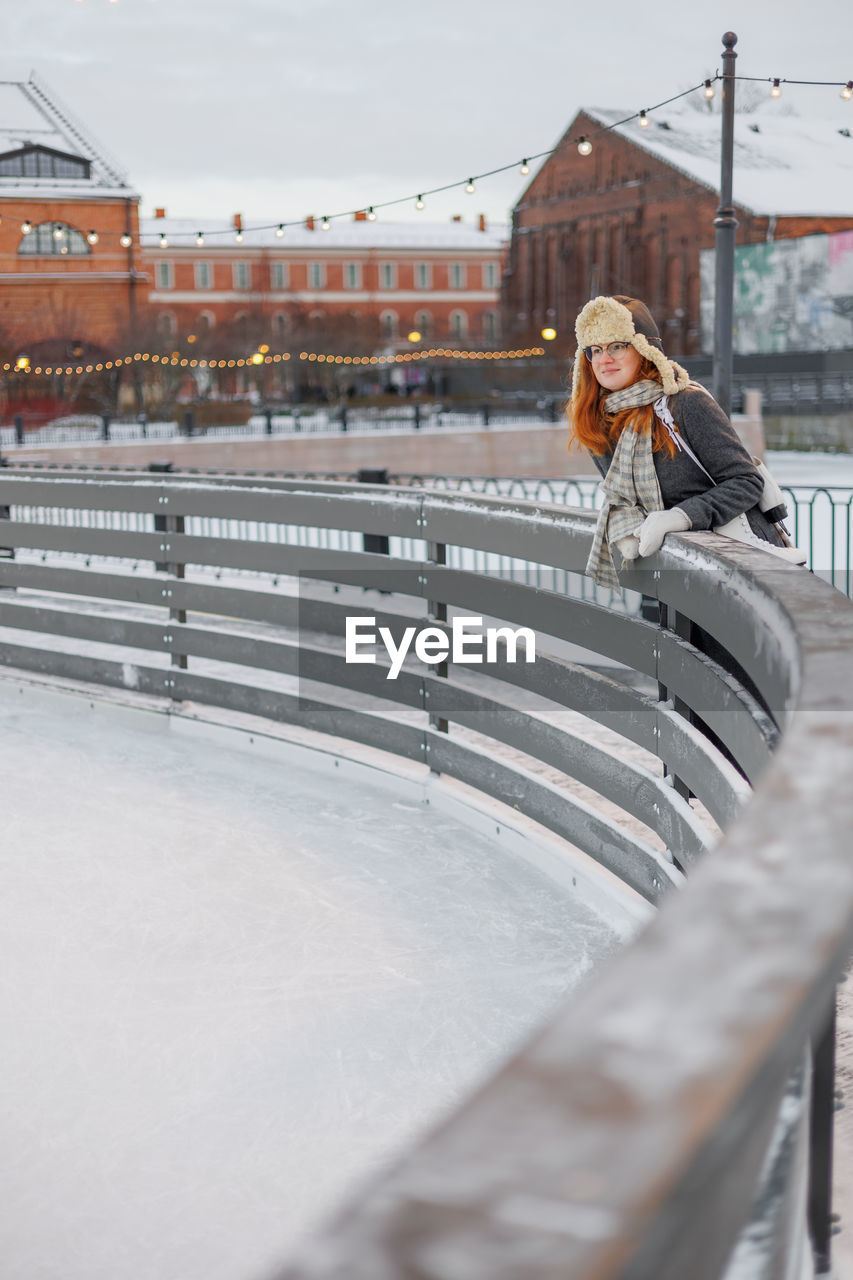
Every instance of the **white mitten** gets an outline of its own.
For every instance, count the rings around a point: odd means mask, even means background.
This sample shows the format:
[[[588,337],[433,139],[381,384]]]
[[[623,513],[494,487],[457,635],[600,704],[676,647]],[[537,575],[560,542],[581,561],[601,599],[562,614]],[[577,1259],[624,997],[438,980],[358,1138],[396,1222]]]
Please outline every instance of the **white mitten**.
[[[620,553],[624,562],[632,561],[636,559],[639,553],[639,537],[635,534],[630,534],[616,541],[616,546]]]
[[[649,556],[660,548],[667,533],[688,531],[692,526],[690,519],[680,507],[674,507],[668,510],[652,512],[646,517],[639,531],[639,556]]]

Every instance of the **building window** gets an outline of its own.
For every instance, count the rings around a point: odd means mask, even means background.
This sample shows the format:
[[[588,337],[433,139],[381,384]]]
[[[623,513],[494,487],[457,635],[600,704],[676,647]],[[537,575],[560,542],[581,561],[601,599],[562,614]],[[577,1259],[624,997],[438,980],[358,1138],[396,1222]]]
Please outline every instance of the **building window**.
[[[325,287],[325,265],[320,262],[312,262],[308,264],[308,280],[309,288],[317,290]]]
[[[383,337],[390,340],[396,339],[398,327],[398,315],[393,311],[388,310],[382,312],[380,316],[380,323]]]
[[[449,270],[449,280],[451,289],[461,289],[465,288],[466,273],[464,264],[460,263],[451,263]]]
[[[0,176],[13,177],[90,179],[91,173],[91,162],[81,157],[32,144],[28,144],[18,150],[4,153],[0,158]]]
[[[362,284],[361,263],[346,263],[344,266],[344,284],[347,289],[360,289]]]
[[[173,263],[169,261],[157,261],[155,264],[155,285],[158,290],[168,290],[174,288],[174,272]]]
[[[210,262],[206,261],[199,261],[194,264],[194,270],[195,288],[198,290],[207,290],[212,288],[212,271]]]
[[[415,313],[415,329],[420,332],[424,339],[428,338],[432,331],[432,317],[430,312],[422,310]]]
[[[158,315],[157,322],[157,330],[160,336],[165,337],[173,337],[177,330],[176,318],[171,312],[162,312]]]
[[[484,338],[487,343],[494,343],[497,338],[497,316],[495,312],[488,311],[483,314],[483,334]]]
[[[379,280],[380,288],[387,290],[396,289],[396,263],[384,262],[380,264]]]
[[[232,266],[233,289],[243,291],[250,289],[250,265],[246,262],[235,262]]]
[[[415,267],[415,282],[416,288],[425,290],[430,289],[432,285],[431,274],[431,267],[429,263],[417,263]]]
[[[492,290],[498,288],[498,266],[495,262],[484,263],[482,269],[482,284],[484,289]]]
[[[451,312],[449,319],[451,336],[461,339],[466,335],[467,329],[467,314],[463,311],[458,310]]]
[[[273,290],[286,290],[288,287],[288,264],[285,262],[272,262],[270,265],[270,285]]]
[[[287,317],[284,313],[278,312],[273,319],[273,326],[276,339],[281,341],[286,338],[288,331],[288,322]]]
[[[213,328],[215,324],[215,317],[213,313],[209,311],[200,313],[196,327],[199,334],[205,334],[210,332]]]
[[[18,248],[19,254],[26,255],[49,256],[85,255],[90,253],[90,248],[83,234],[64,223],[56,222],[46,222],[33,227],[29,233],[22,236]]]

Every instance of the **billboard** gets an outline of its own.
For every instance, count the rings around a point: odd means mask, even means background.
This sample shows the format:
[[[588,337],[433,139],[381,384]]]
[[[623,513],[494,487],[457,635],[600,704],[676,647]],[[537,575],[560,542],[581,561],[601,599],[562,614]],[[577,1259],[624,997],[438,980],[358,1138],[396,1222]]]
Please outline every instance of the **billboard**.
[[[853,230],[740,246],[735,249],[734,350],[737,354],[761,354],[853,348]],[[715,250],[705,250],[700,254],[702,351],[713,351]]]

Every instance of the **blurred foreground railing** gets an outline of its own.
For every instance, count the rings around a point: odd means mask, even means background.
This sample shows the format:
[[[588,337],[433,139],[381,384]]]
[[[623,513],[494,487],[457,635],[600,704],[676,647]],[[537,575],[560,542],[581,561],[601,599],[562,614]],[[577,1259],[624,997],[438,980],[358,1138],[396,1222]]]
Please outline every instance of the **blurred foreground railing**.
[[[400,487],[210,477],[66,476],[7,470],[0,477],[0,659],[9,666],[166,698],[177,715],[188,702],[255,714],[381,748],[496,798],[575,845],[661,910],[637,940],[592,976],[531,1042],[434,1134],[403,1157],[283,1273],[291,1277],[430,1277],[709,1280],[757,1250],[763,1277],[788,1277],[813,1254],[820,1275],[829,1271],[832,1011],[853,928],[853,871],[848,854],[853,754],[853,609],[843,596],[809,573],[704,533],[681,536],[625,577],[628,588],[661,601],[665,626],[561,589],[583,571],[594,521],[592,513],[547,503]],[[502,624],[506,641],[482,664],[406,662],[395,680],[380,653],[373,664],[348,661],[343,642],[348,618],[370,616],[398,645],[407,627],[446,634],[461,613]],[[619,736],[627,750],[605,749],[565,720],[578,712]],[[537,635],[535,662],[514,661],[509,633],[523,627]],[[626,821],[577,794],[578,782],[617,808]],[[727,834],[711,855],[714,823]]]

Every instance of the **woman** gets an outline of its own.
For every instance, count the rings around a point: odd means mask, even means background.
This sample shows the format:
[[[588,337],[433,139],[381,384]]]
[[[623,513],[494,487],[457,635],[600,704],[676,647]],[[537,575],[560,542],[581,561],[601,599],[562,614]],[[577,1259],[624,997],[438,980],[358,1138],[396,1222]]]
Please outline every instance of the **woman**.
[[[658,551],[667,533],[717,528],[744,514],[755,540],[784,548],[784,539],[758,508],[765,482],[724,413],[704,387],[690,381],[687,371],[664,355],[658,329],[647,307],[635,298],[599,296],[586,304],[575,322],[578,344],[569,412],[573,439],[587,448],[603,478],[604,501],[586,570],[600,586],[620,587],[611,550],[615,545],[623,562]]]

